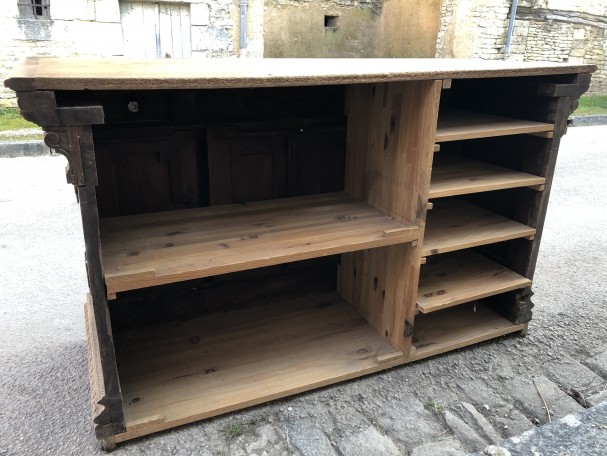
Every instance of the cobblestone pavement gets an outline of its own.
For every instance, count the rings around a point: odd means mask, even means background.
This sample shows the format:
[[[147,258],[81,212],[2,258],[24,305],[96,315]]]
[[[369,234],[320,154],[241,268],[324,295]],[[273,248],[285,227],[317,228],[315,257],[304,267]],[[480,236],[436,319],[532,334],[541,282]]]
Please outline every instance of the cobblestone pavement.
[[[607,259],[607,214],[604,196],[607,192],[607,126],[572,128],[563,141],[534,284],[536,309],[527,337],[511,336],[359,379],[251,408],[120,445],[114,455],[131,455],[366,455],[456,456],[478,451],[550,421],[554,420],[607,400]],[[0,158],[0,455],[100,455],[90,422],[82,303],[87,289],[78,209],[72,188],[64,183],[63,157]]]

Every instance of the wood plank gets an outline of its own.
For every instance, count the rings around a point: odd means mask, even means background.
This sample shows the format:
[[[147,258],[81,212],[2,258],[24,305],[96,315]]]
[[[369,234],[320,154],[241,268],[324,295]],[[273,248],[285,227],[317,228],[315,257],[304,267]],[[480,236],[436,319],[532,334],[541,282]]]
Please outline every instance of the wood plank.
[[[423,255],[428,256],[503,241],[531,236],[535,234],[535,229],[464,201],[455,198],[436,201],[433,210],[429,213],[423,241]]]
[[[421,313],[428,313],[508,291],[527,287],[531,285],[530,280],[487,258],[473,251],[466,250],[458,252],[431,257],[429,262],[422,269],[420,276],[418,291],[417,306]]]
[[[553,131],[554,125],[549,123],[537,122],[492,115],[459,110],[448,110],[439,114],[435,142],[442,142],[521,134]]]
[[[525,328],[524,324],[516,325],[483,305],[467,304],[460,306],[429,314],[416,316],[416,323],[414,331],[413,341],[416,351],[410,360],[416,360],[453,350],[511,333],[521,331]]]
[[[102,220],[101,226],[103,265],[108,294],[157,285],[335,254],[410,242],[419,238],[419,228],[412,224],[404,225],[344,193],[334,193],[261,202],[138,215]],[[384,232],[399,229],[390,236],[384,236]]]
[[[497,77],[579,73],[591,73],[597,70],[596,65],[449,59],[374,59],[372,66],[364,59],[253,59],[176,60],[167,62],[163,60],[132,60],[121,58],[100,58],[94,59],[30,57],[23,61],[11,74],[5,82],[6,86],[14,90],[126,90],[223,88],[341,84],[357,84],[399,81]]]
[[[346,113],[348,117],[345,191],[405,224],[413,222],[420,227],[424,225],[431,168],[434,133],[440,93],[440,81],[416,82],[351,86],[346,89]],[[409,354],[411,334],[407,329],[412,326],[415,309],[415,288],[406,285],[418,282],[420,262],[418,245],[412,242],[409,246],[400,245],[358,253],[342,255],[339,290],[347,301],[375,328],[402,352]],[[409,195],[420,195],[414,199]]]
[[[177,325],[158,326],[117,335],[117,347],[127,427],[125,433],[115,436],[118,442],[282,397],[380,370],[402,363],[404,358],[373,328],[334,292],[269,304],[265,306],[213,314]]]
[[[519,187],[534,187],[545,184],[545,178],[501,167],[451,154],[440,154],[435,157],[433,167],[429,194],[429,198],[436,198]]]

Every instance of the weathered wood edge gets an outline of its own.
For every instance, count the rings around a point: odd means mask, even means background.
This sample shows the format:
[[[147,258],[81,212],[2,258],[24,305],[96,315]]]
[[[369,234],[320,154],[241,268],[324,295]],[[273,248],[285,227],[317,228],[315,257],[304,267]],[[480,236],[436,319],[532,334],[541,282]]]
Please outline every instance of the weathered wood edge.
[[[54,91],[17,91],[17,103],[23,118],[42,127],[79,126],[102,124],[104,123],[104,112],[102,106],[93,105],[89,106],[58,106],[56,100]]]
[[[19,94],[19,106],[25,109],[27,113],[34,113],[30,118],[44,128],[46,145],[67,158],[66,177],[68,182],[75,186],[80,207],[85,243],[85,257],[91,304],[87,312],[87,341],[89,352],[89,367],[91,374],[91,398],[95,404],[93,410],[96,436],[101,440],[104,448],[111,450],[115,446],[113,436],[125,431],[125,422],[108,306],[101,262],[98,209],[96,199],[97,173],[91,125],[85,122],[103,123],[103,109],[99,106],[72,107],[65,108],[69,115],[61,114],[53,92],[28,92]],[[99,373],[101,377],[93,382],[93,377]],[[77,116],[84,112],[85,116]]]
[[[17,91],[60,90],[125,90],[243,88],[374,83],[419,80],[454,79],[551,75],[574,73],[594,73],[597,69],[597,65],[581,64],[577,65],[528,62],[524,63],[485,60],[441,59],[259,59],[244,60],[220,59],[212,61],[199,60],[141,61],[116,58],[88,59],[41,57],[32,57],[23,61],[5,82],[5,86]],[[70,68],[75,65],[84,68],[84,75],[62,72],[62,68]],[[154,75],[138,72],[138,68],[155,68]],[[125,68],[120,73],[110,73],[107,68]],[[45,71],[56,72],[51,77]]]
[[[577,109],[579,102],[579,97],[588,90],[590,83],[590,75],[582,74],[576,74],[572,82],[568,84],[540,84],[537,88],[537,93],[547,97],[558,98],[557,108],[547,115],[547,120],[554,122],[555,127],[553,136],[547,146],[549,149],[546,160],[542,165],[543,175],[546,179],[544,190],[535,195],[535,204],[532,211],[527,213],[529,226],[535,227],[536,231],[533,241],[526,243],[523,247],[511,250],[510,259],[516,269],[529,279],[533,280],[544,226],[561,137],[566,134],[568,117]],[[532,318],[534,304],[531,299],[534,293],[530,287],[511,293],[512,298],[509,305],[504,306],[505,314],[514,324],[527,324]],[[569,96],[561,96],[565,93]]]

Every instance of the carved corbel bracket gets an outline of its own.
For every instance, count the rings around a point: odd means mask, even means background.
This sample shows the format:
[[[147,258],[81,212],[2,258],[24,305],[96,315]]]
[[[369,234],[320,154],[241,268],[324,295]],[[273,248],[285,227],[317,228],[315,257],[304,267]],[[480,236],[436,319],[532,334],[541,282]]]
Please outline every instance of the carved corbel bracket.
[[[67,182],[79,186],[84,186],[84,178],[80,145],[76,127],[64,127],[62,128],[46,128],[45,131],[44,141],[46,145],[67,158],[68,164],[66,167],[66,174]]]

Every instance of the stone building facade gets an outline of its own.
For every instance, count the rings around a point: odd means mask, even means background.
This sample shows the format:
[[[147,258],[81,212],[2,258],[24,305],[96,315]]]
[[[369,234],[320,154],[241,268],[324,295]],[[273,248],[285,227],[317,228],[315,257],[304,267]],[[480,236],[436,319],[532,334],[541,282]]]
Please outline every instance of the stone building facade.
[[[264,57],[271,57],[425,57],[434,57],[436,40],[440,18],[440,0],[266,0],[264,24]]]
[[[91,57],[127,56],[135,58],[158,57],[190,57],[195,58],[236,56],[241,54],[240,43],[240,0],[171,0],[167,2],[147,0],[4,0],[0,12],[0,80],[4,80],[18,61],[27,56],[68,56]],[[246,56],[263,57],[263,0],[247,0],[247,37]],[[0,106],[15,105],[14,93],[0,85]]]
[[[510,54],[507,58],[515,60],[581,63],[591,63],[598,65],[598,71],[594,75],[588,94],[607,94],[607,0],[519,0],[511,42]],[[504,58],[511,0],[443,0],[441,6],[441,23],[438,35],[436,57],[443,57],[498,59]]]

